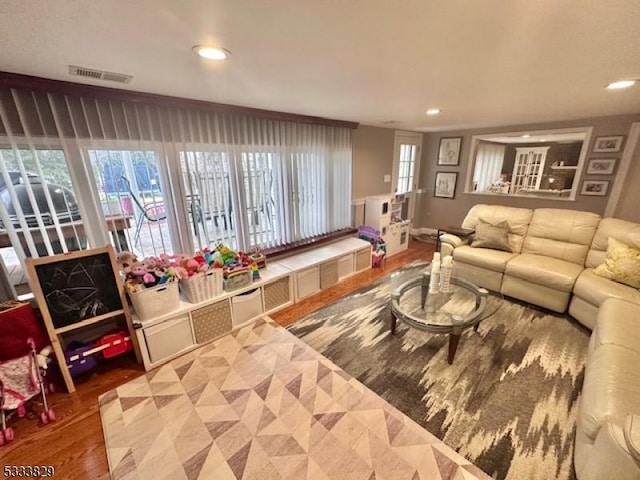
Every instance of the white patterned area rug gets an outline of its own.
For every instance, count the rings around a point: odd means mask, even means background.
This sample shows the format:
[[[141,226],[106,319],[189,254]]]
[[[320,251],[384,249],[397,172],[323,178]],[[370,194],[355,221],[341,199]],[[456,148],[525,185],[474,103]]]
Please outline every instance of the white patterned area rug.
[[[268,319],[261,319],[100,396],[99,403],[111,475],[114,480],[306,480],[490,480],[484,473],[372,391],[283,328]]]
[[[389,298],[393,288],[420,272],[423,265],[405,269],[380,280],[290,325],[290,331],[446,443],[494,478],[514,480],[533,479],[574,479],[573,450],[578,403],[583,380],[589,332],[575,321],[504,299],[497,312],[481,322],[478,333],[469,328],[463,333],[453,365],[447,365],[448,337],[411,329],[399,321],[396,335],[389,334]]]

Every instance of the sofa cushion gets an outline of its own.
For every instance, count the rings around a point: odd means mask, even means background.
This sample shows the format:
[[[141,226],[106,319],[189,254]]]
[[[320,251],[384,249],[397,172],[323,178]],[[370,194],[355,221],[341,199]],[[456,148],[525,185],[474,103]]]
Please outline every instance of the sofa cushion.
[[[631,454],[634,458],[636,462],[640,463],[640,415],[635,415],[631,414],[626,417],[624,428],[624,435],[627,446]]]
[[[635,303],[615,298],[610,298],[603,301],[598,312],[597,324],[592,334],[593,349],[608,344],[626,348],[638,354],[638,360],[640,363],[640,304]]]
[[[475,229],[480,219],[485,221],[494,225],[503,221],[507,221],[509,228],[509,244],[513,252],[519,253],[522,248],[523,238],[527,232],[528,226],[533,214],[533,210],[529,209],[509,207],[494,205],[479,204],[472,207],[467,214],[462,224],[463,228]]]
[[[478,248],[467,246],[462,246],[455,249],[453,253],[454,260],[473,265],[478,267],[482,267],[492,271],[502,273],[504,272],[508,261],[516,257],[517,253],[506,252],[497,250],[482,248]]]
[[[619,241],[634,248],[640,249],[640,224],[609,217],[601,220],[599,224],[588,254],[586,264],[587,267],[595,267],[601,264],[605,261],[609,238],[614,238]]]
[[[585,259],[600,219],[600,216],[594,213],[574,210],[552,209],[537,209],[534,213],[526,236],[524,240],[522,252],[552,257],[581,265],[584,265]]]
[[[517,256],[508,262],[505,271],[506,274],[537,284],[542,285],[565,292],[570,292],[574,285],[576,279],[582,271],[583,267],[574,263],[545,256],[524,253]]]
[[[470,246],[476,248],[484,248],[512,252],[508,239],[509,228],[508,224],[505,220],[494,225],[481,219],[476,226],[475,232]]]
[[[594,274],[629,286],[635,288],[640,288],[640,251],[610,237],[608,241],[608,247],[605,262],[594,269]]]
[[[640,414],[640,368],[638,368],[638,354],[630,350],[614,345],[605,344],[596,349],[588,358],[586,368],[581,400],[578,423],[589,438],[594,439],[600,428],[608,422],[616,423],[622,425],[628,413]]]
[[[611,297],[624,299],[636,303],[640,304],[640,292],[633,288],[601,277],[594,274],[592,269],[588,268],[582,272],[576,281],[573,292],[577,296],[587,301],[593,305],[599,306],[606,299]]]

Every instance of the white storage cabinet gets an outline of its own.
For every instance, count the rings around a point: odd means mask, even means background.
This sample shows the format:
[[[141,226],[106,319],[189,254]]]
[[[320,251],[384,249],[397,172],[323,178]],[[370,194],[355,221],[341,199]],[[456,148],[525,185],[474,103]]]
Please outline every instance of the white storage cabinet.
[[[231,297],[233,327],[240,325],[264,313],[262,292],[262,288],[255,288],[255,289],[244,292],[235,296]]]
[[[269,264],[266,269],[260,270],[261,278],[250,285],[231,292],[227,292],[199,303],[190,303],[181,298],[177,309],[148,320],[140,319],[134,312],[132,318],[141,348],[145,369],[149,370],[233,330],[232,329],[261,315],[272,313],[335,284],[342,279],[371,266],[371,245],[365,241],[352,237]]]
[[[296,287],[297,294],[296,299],[299,300],[303,299],[320,291],[320,283],[319,266],[315,264],[315,266],[302,270],[296,273]]]
[[[343,256],[338,259],[338,275],[339,281],[353,274],[355,270],[354,269],[354,256],[353,252]]]
[[[144,342],[147,352],[142,347],[143,355],[148,352],[148,359],[150,363],[154,363],[178,356],[178,355],[191,349],[195,344],[189,314],[173,318],[143,330],[144,334]]]

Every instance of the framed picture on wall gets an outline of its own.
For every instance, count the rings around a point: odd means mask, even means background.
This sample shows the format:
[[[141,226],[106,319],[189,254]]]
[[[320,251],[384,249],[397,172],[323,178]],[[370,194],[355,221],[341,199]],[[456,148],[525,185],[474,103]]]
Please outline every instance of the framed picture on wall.
[[[440,139],[438,161],[438,165],[458,166],[459,164],[462,137],[445,137]]]
[[[596,137],[594,145],[593,152],[597,153],[614,152],[619,152],[622,146],[623,136],[610,136],[604,137]]]
[[[607,191],[609,182],[607,181],[600,181],[584,180],[582,186],[581,195],[598,196],[606,196]]]
[[[449,198],[453,199],[455,197],[455,193],[457,178],[458,173],[454,172],[436,172],[436,175],[434,191],[434,197]]]
[[[586,174],[601,175],[609,175],[613,173],[615,165],[616,159],[591,159],[589,162]]]

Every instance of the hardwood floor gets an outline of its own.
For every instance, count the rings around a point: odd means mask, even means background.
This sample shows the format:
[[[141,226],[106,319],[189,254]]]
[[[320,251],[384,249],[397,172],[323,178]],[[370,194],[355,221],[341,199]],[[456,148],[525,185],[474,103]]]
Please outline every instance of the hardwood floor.
[[[338,284],[289,307],[270,315],[279,325],[286,326],[308,314],[321,308],[325,305],[345,296],[365,285],[415,260],[431,260],[435,246],[411,240],[408,249],[385,260],[380,268],[372,268],[364,272],[357,274]]]
[[[51,395],[49,399],[56,412],[57,420],[49,425],[40,427],[35,415],[31,414],[22,419],[10,419],[10,425],[14,428],[16,437],[13,442],[0,448],[0,467],[9,466],[47,465],[55,467],[55,478],[65,479],[110,479],[97,399],[99,395],[117,387],[144,373],[143,368],[136,363],[132,356],[125,356],[103,363],[87,382],[77,385],[77,391],[73,394],[59,393]],[[431,260],[434,249],[433,245],[425,244],[412,241],[408,250],[386,260],[382,267],[371,269],[356,275],[339,284],[272,315],[273,319],[284,326],[338,299],[416,259]]]

